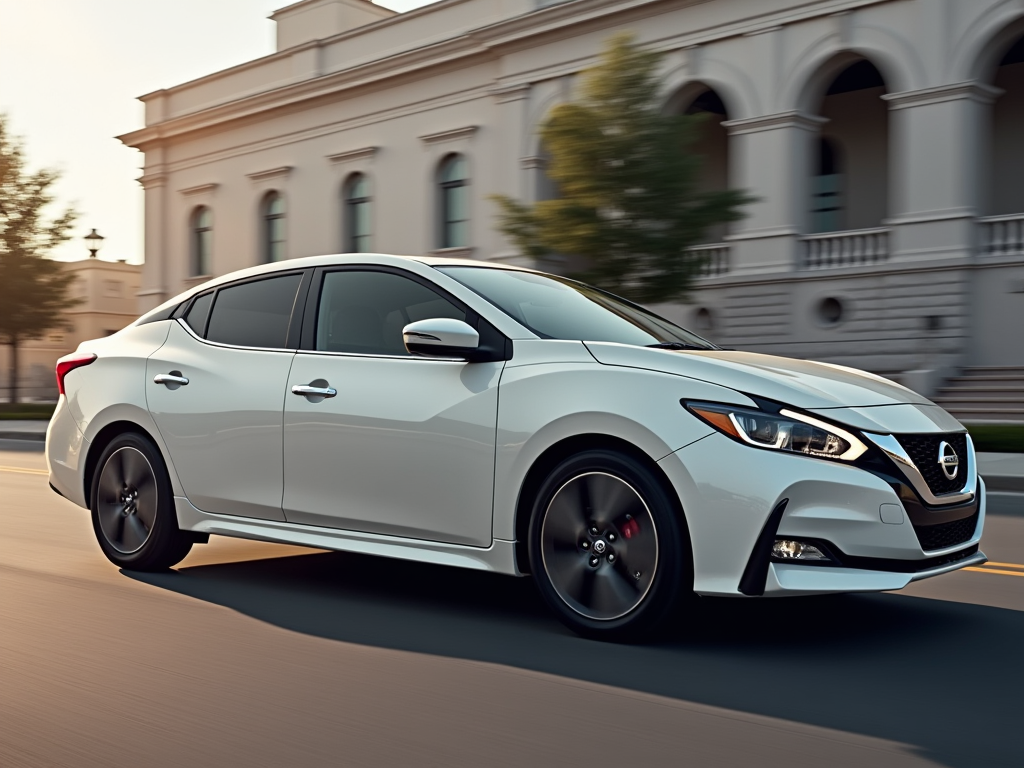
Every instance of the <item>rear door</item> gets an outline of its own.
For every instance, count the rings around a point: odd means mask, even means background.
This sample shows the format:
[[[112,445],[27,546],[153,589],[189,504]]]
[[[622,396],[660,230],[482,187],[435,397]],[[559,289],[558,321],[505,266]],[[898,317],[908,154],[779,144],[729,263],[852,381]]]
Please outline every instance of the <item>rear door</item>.
[[[282,438],[284,393],[298,337],[298,320],[292,321],[309,276],[299,271],[230,284],[195,298],[185,314],[172,324],[166,344],[147,361],[147,403],[168,449],[177,474],[191,503],[202,511],[283,521],[282,504],[283,475]]]

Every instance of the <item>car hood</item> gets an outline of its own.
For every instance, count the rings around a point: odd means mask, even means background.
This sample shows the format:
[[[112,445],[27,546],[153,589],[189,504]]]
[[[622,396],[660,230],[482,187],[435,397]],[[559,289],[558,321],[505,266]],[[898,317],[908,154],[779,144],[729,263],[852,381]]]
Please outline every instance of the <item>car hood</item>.
[[[602,342],[584,342],[599,363],[654,370],[701,380],[803,409],[844,409],[903,404],[937,407],[927,399],[909,389],[876,375],[843,366],[747,352],[718,350],[665,350]]]

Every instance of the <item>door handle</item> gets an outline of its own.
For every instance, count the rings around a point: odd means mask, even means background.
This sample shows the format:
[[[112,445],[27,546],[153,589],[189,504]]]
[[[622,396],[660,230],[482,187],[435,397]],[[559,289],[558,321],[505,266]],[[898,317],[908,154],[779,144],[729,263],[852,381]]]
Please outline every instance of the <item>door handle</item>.
[[[310,397],[333,398],[338,394],[335,388],[328,386],[321,387],[308,385],[293,385],[291,391],[293,394]]]
[[[154,383],[158,384],[183,386],[189,384],[189,379],[181,374],[179,371],[173,371],[167,374],[157,374],[154,378]]]

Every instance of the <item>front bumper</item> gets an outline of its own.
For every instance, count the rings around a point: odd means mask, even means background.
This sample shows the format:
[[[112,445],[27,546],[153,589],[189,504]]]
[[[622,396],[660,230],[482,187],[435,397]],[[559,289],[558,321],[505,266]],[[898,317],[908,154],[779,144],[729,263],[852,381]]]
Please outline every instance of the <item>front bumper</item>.
[[[977,523],[971,538],[946,549],[924,552],[905,505],[890,483],[872,473],[848,464],[753,449],[715,433],[662,459],[659,463],[676,490],[685,513],[693,548],[695,591],[705,595],[774,595],[893,590],[917,580],[985,561],[977,548],[985,524],[984,482],[978,481]],[[746,570],[770,515],[786,499],[776,532],[768,531],[768,536],[828,542],[840,564],[768,562],[765,558],[755,591],[740,589]],[[901,512],[892,523],[894,506]]]

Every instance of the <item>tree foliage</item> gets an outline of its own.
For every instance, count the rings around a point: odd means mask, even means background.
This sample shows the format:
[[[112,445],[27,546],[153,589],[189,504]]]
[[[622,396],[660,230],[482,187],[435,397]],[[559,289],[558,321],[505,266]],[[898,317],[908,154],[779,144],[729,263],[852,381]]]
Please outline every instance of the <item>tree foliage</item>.
[[[702,192],[698,187],[701,158],[691,151],[704,115],[665,115],[657,70],[662,55],[641,49],[627,33],[610,38],[597,66],[585,73],[581,100],[556,107],[541,129],[541,138],[551,157],[547,174],[559,187],[560,197],[528,206],[506,196],[494,196],[501,209],[499,227],[526,255],[541,258],[552,254],[577,255],[590,267],[579,278],[643,303],[684,299],[704,258],[690,250],[713,225],[741,219],[741,207],[754,199],[740,191]]]
[[[45,257],[55,246],[68,239],[75,213],[70,209],[49,218],[47,212],[55,200],[51,189],[59,175],[51,170],[30,171],[27,167],[21,142],[10,134],[6,117],[0,114],[0,342],[8,345],[11,351],[10,390],[12,400],[17,401],[18,349],[23,342],[43,336],[47,331],[68,327],[65,310],[79,302],[69,299],[67,293],[75,277],[62,269],[60,264]]]

